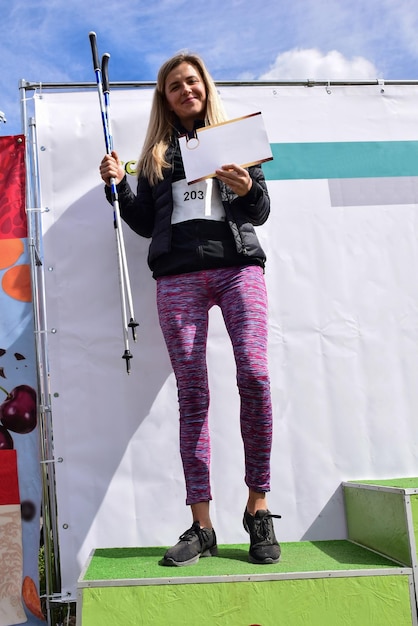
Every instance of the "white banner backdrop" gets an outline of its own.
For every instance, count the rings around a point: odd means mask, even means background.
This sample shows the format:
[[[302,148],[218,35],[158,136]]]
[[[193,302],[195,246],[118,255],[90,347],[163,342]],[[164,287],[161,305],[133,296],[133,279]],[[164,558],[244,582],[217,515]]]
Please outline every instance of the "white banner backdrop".
[[[417,224],[418,180],[410,170],[399,172],[399,158],[391,160],[392,148],[414,153],[418,136],[417,86],[373,86],[317,87],[219,87],[230,118],[261,111],[275,156],[268,182],[272,205],[271,218],[258,232],[268,258],[266,273],[270,308],[270,364],[274,410],[271,510],[284,516],[275,526],[280,541],[338,539],[346,536],[341,485],[343,480],[418,476],[416,415],[418,411],[418,341]],[[45,92],[35,102],[42,196],[44,239],[55,454],[64,460],[56,466],[63,596],[74,597],[76,581],[91,550],[97,547],[171,545],[190,524],[178,447],[178,409],[175,383],[158,323],[155,302],[155,283],[145,262],[149,243],[124,227],[136,315],[139,322],[138,342],[132,345],[132,374],[125,374],[117,267],[112,211],[105,198],[98,170],[104,147],[97,92]],[[208,356],[211,390],[213,520],[220,543],[243,543],[249,540],[240,523],[246,500],[235,369],[231,347],[218,309],[211,310]],[[129,89],[111,93],[114,144],[123,162],[136,161],[143,141],[152,94],[150,89]],[[359,148],[358,155],[388,154],[389,171],[376,171],[378,158],[365,159],[365,170],[354,176],[350,172],[357,162],[350,151]],[[344,158],[314,158],[329,146],[342,149]],[[323,175],[296,174],[302,168],[323,168]],[[280,175],[289,166],[294,175]]]

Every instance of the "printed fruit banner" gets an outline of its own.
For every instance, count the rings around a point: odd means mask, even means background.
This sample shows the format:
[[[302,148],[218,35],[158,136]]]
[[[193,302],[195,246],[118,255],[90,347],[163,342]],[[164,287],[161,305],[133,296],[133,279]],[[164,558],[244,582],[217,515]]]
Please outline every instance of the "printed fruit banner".
[[[37,419],[36,366],[34,344],[34,334],[26,212],[25,207],[25,136],[0,137],[0,384],[0,626],[44,623],[39,594],[38,554],[39,550],[41,490],[39,446]]]

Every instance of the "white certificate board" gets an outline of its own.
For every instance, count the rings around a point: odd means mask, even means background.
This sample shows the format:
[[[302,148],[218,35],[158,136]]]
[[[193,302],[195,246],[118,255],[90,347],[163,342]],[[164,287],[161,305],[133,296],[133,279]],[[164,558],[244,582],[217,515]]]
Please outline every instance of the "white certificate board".
[[[197,129],[193,138],[183,136],[179,139],[187,183],[191,184],[203,179],[215,176],[215,171],[225,164],[234,163],[246,167],[268,161],[273,159],[272,153],[260,111],[249,115],[218,124]]]

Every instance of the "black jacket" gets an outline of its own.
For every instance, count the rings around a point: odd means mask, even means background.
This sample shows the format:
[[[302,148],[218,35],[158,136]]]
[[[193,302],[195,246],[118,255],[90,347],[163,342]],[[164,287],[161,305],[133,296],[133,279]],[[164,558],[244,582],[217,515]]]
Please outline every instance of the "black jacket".
[[[159,258],[171,252],[172,232],[171,216],[173,208],[172,187],[172,170],[167,169],[164,174],[164,178],[152,187],[146,178],[139,176],[136,196],[132,191],[126,177],[117,186],[121,217],[135,233],[147,238],[152,238],[148,256],[148,263],[155,276],[162,274],[155,269]],[[262,224],[267,220],[270,210],[270,202],[263,173],[260,167],[254,166],[247,169],[254,183],[246,196],[240,197],[235,194],[224,184],[215,178],[219,186],[227,222],[232,233],[237,254],[238,264],[256,264],[264,266],[265,254],[260,245],[253,226]],[[174,148],[169,148],[166,158],[169,163],[173,158]],[[110,190],[107,186],[106,193],[109,201],[111,197]],[[188,271],[194,271],[198,267],[190,267]],[[162,273],[174,273],[169,270]]]

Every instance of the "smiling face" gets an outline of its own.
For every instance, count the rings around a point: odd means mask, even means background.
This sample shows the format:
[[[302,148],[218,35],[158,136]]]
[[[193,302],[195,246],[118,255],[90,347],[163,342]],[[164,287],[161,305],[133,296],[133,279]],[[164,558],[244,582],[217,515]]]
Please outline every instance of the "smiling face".
[[[204,119],[206,108],[206,90],[205,85],[201,76],[197,69],[188,62],[183,62],[170,71],[165,82],[165,96],[169,110],[175,113],[184,127],[188,130],[192,130],[195,119]]]

